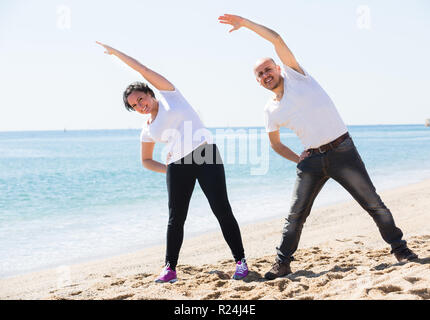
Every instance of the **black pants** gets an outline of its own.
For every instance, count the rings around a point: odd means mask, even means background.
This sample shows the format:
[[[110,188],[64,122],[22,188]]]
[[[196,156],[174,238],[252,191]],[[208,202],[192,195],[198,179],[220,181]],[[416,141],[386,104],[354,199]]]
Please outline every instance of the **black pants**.
[[[311,210],[314,200],[328,179],[332,178],[342,185],[369,214],[375,222],[383,238],[392,248],[392,252],[403,249],[406,245],[406,241],[402,240],[402,231],[396,227],[391,213],[378,195],[361,158],[351,138],[347,138],[336,148],[323,154],[313,154],[301,161],[297,166],[297,178],[293,194],[292,205],[284,226],[281,243],[277,249],[277,261],[286,262],[294,259],[292,255],[296,250],[298,245],[303,226]]]
[[[178,161],[168,165],[166,175],[168,194],[169,219],[167,231],[167,240],[166,263],[169,263],[171,268],[175,270],[177,264],[179,253],[183,240],[184,226],[192,193],[197,180],[209,202],[210,206],[220,225],[224,238],[229,246],[236,262],[244,258],[244,251],[239,226],[234,216],[228,199],[226,185],[224,167],[218,150],[215,144],[206,144],[199,147],[190,154]]]

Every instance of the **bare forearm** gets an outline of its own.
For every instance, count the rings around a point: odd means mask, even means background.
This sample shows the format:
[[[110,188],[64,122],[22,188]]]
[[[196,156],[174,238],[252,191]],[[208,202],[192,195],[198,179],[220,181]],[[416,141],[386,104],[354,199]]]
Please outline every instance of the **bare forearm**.
[[[132,68],[138,72],[141,73],[147,69],[149,68],[147,68],[138,61],[135,59],[116,49],[111,53],[115,56]]]
[[[147,160],[142,160],[142,164],[146,169],[157,172],[162,173],[166,173],[167,169],[167,167],[166,165],[152,159],[145,159]]]
[[[133,58],[120,51],[100,42],[95,42],[102,46],[106,49],[105,53],[110,54],[115,56],[125,63],[130,67],[138,72],[151,84],[158,90],[165,90],[169,91],[174,90],[174,86],[165,78],[161,75],[142,64],[140,62]]]
[[[265,39],[269,41],[274,44],[275,44],[281,39],[279,34],[271,29],[247,19],[244,19],[243,23],[243,27],[245,27],[256,33]]]
[[[274,151],[283,157],[287,159],[296,163],[298,163],[300,160],[300,156],[298,155],[288,147],[281,143],[276,143],[278,144],[272,144],[271,146]]]
[[[158,82],[160,82],[160,78],[161,76],[135,59],[117,50],[115,50],[113,54],[114,55],[129,66],[138,72],[149,82],[155,86],[157,86]]]
[[[304,72],[299,65],[292,52],[285,43],[282,38],[278,33],[271,29],[247,19],[239,16],[226,14],[220,17],[219,16],[219,21],[224,24],[229,24],[233,26],[233,28],[230,32],[237,30],[242,27],[244,27],[254,32],[266,40],[273,44],[276,52],[279,57],[284,64],[303,74],[304,76]]]

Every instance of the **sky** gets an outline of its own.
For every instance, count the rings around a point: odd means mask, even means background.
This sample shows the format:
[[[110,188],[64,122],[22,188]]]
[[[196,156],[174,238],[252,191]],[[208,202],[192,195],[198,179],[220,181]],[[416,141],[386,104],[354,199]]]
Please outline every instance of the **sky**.
[[[258,85],[252,71],[255,62],[259,57],[272,56],[279,62],[272,45],[249,30],[243,28],[230,34],[228,26],[218,23],[217,17],[225,13],[237,14],[264,25],[278,32],[293,52],[298,61],[322,86],[333,100],[347,125],[370,124],[424,124],[425,119],[430,117],[430,2],[425,0],[398,1],[378,0],[361,1],[313,0],[234,0],[163,0],[153,1],[67,0],[59,1],[1,0],[0,5],[0,131],[23,130],[104,129],[141,128],[142,116],[125,110],[122,100],[122,93],[129,83],[143,79],[138,73],[124,65],[115,57],[104,54],[104,49],[95,44],[96,40],[106,43],[137,59],[143,64],[163,75],[177,87],[197,111],[207,127],[234,126],[263,126],[263,107],[271,93]]]

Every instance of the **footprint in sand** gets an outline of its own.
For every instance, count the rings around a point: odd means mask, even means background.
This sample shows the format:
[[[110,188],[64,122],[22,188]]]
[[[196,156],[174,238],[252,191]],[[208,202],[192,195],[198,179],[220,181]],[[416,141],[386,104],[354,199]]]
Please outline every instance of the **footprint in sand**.
[[[212,275],[213,274],[217,276],[218,276],[219,279],[225,280],[230,279],[230,275],[222,271],[216,270],[211,271],[207,272]]]
[[[152,274],[144,273],[140,274],[135,275],[134,279],[137,280],[143,280],[145,278],[152,276]]]
[[[251,300],[259,300],[265,296],[264,294],[260,293],[254,296],[252,296],[248,299]]]
[[[288,285],[289,281],[284,279],[285,280],[280,280],[277,285],[278,285],[279,292],[280,290],[281,292],[285,290],[285,289]]]
[[[145,283],[141,281],[139,281],[131,285],[132,288],[137,288],[142,287]]]
[[[404,279],[412,284],[413,284],[423,279],[416,277],[404,277]]]
[[[221,296],[221,292],[217,291],[214,292],[209,294],[202,298],[204,300],[215,299],[217,299]]]
[[[323,287],[327,285],[330,281],[329,277],[326,275],[325,275],[320,279],[318,279],[316,283],[315,282],[316,287]]]
[[[263,266],[267,264],[272,264],[274,260],[274,257],[273,260],[271,260],[267,258],[259,258],[261,259],[257,259],[253,265],[254,266],[261,267],[263,264]]]
[[[341,274],[337,273],[330,273],[326,274],[329,280],[332,280],[343,279],[345,276]]]
[[[118,280],[111,283],[111,286],[118,286],[124,284],[125,280],[121,279]]]
[[[424,288],[420,289],[415,289],[409,290],[409,293],[416,295],[423,299],[428,300],[430,299],[430,289],[428,288]]]
[[[287,288],[290,290],[283,293],[281,295],[282,298],[295,298],[300,295],[299,294],[303,293],[303,291],[306,291],[310,288],[307,285],[299,283],[294,285],[290,288]]]
[[[134,294],[124,294],[120,295],[108,298],[108,300],[124,300],[130,298],[134,296]]]
[[[388,284],[389,285],[385,285],[374,288],[366,289],[367,293],[369,293],[373,290],[377,291],[385,295],[394,292],[399,292],[403,290],[401,287]]]
[[[237,286],[239,287],[235,287],[234,290],[237,291],[247,291],[245,292],[253,290],[256,287],[254,286]]]
[[[278,290],[281,292],[285,290],[288,286],[291,281],[288,279],[281,279],[279,278],[272,281],[269,281],[265,282],[265,285],[271,287],[278,287]]]
[[[195,270],[197,269],[191,266],[180,266],[181,273],[182,272],[186,274],[196,274],[194,273],[199,272],[202,270]]]
[[[309,264],[303,267],[304,270],[309,270],[313,268],[314,268],[314,264],[312,263]]]
[[[316,257],[314,258],[318,261],[322,261],[321,260],[325,261],[331,258],[330,256],[322,255]]]
[[[227,281],[224,281],[220,280],[218,281],[213,285],[217,288],[222,287],[226,285],[227,283]]]

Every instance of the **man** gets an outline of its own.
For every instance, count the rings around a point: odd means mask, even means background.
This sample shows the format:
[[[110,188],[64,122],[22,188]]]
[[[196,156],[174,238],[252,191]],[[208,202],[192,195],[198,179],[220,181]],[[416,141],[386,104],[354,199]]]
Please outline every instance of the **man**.
[[[374,220],[384,240],[391,245],[392,251],[398,261],[409,261],[419,258],[407,246],[401,230],[396,227],[391,213],[378,196],[359,154],[348,132],[331,99],[321,87],[300,65],[279,34],[272,30],[242,17],[227,14],[218,18],[220,23],[233,25],[231,32],[243,27],[248,28],[272,43],[283,65],[283,70],[270,58],[259,59],[254,66],[254,73],[259,84],[274,93],[274,97],[267,102],[265,109],[265,124],[272,148],[283,157],[297,163],[297,177],[293,195],[291,208],[283,229],[281,242],[277,248],[277,258],[270,271],[265,274],[265,278],[271,280],[291,273],[290,262],[294,260],[293,255],[297,248],[302,229],[306,219],[310,213],[313,202],[327,180],[332,178],[342,185],[369,214]],[[281,126],[288,127],[296,133],[304,146],[304,152],[299,156],[281,142],[279,130]]]

